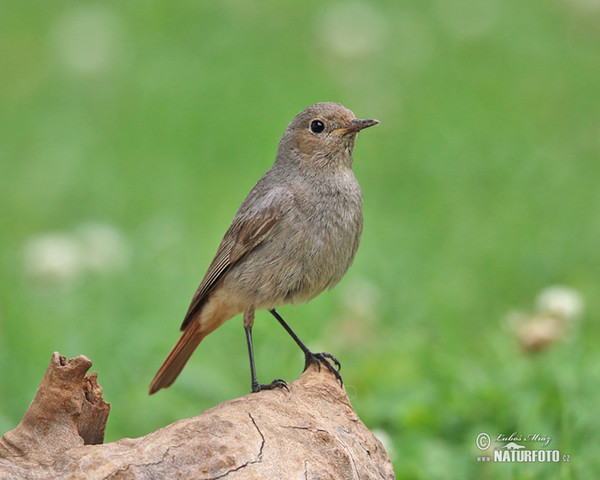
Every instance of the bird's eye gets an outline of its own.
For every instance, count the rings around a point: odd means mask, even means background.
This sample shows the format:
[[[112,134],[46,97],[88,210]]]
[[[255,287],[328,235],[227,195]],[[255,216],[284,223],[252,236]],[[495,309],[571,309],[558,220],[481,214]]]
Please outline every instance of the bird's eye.
[[[322,121],[318,120],[313,120],[310,125],[310,130],[314,133],[321,133],[324,129],[325,127]]]

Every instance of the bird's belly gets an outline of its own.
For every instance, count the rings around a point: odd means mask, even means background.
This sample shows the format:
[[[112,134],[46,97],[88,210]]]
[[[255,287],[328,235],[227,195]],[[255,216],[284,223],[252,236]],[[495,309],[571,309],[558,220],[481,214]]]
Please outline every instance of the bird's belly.
[[[278,226],[270,237],[252,251],[229,272],[226,281],[236,283],[249,303],[260,309],[271,309],[283,304],[307,302],[325,290],[336,285],[351,265],[357,248],[362,226],[362,218],[359,211],[349,222],[347,217],[341,217],[333,212],[319,212],[302,221],[296,218],[287,219]]]

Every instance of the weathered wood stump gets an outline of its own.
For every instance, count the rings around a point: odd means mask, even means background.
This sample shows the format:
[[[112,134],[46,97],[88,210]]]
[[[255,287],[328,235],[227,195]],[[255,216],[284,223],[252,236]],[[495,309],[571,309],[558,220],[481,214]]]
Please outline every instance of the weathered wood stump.
[[[282,389],[263,391],[221,403],[193,418],[181,420],[140,438],[132,439],[127,438],[108,444],[101,444],[110,407],[102,398],[102,392],[95,373],[85,374],[92,364],[84,355],[67,361],[55,352],[32,403],[19,425],[0,439],[0,479],[167,479],[174,478],[197,479],[394,479],[392,466],[383,447],[356,415],[345,391],[327,369],[310,368],[297,380],[289,384],[289,391]]]

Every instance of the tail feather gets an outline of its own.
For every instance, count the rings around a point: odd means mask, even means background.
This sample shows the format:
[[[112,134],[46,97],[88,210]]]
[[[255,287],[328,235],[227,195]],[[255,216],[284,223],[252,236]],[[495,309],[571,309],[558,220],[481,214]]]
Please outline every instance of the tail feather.
[[[151,395],[161,389],[169,387],[173,383],[180,373],[194,351],[200,343],[206,334],[200,331],[200,322],[195,321],[190,323],[173,348],[151,382],[149,389],[149,394]]]

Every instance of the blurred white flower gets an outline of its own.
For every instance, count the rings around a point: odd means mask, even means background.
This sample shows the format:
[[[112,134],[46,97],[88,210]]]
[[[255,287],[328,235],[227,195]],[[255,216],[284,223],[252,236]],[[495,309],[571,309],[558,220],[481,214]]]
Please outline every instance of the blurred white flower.
[[[102,272],[106,272],[120,270],[124,268],[128,265],[130,258],[130,250],[128,242],[122,234],[116,229],[110,225],[99,223],[87,223],[80,226],[77,230],[77,234],[81,242],[83,255],[83,261],[89,269]]]
[[[106,273],[122,269],[128,265],[131,250],[125,237],[112,226],[99,223],[87,223],[78,227],[74,233],[48,233],[36,236],[27,241],[24,248],[24,263],[25,273],[31,277],[64,284],[68,284],[78,279],[84,274],[91,271],[95,272]]]
[[[26,243],[24,251],[25,271],[30,276],[48,280],[55,280],[59,282],[70,282],[79,276],[82,270],[81,257],[82,257],[81,246],[77,239],[72,235],[61,233],[48,233],[32,238]]]
[[[372,3],[352,1],[336,3],[328,5],[323,12],[316,25],[316,31],[321,40],[321,45],[331,53],[338,56],[351,58],[362,57],[380,49],[384,46],[384,42],[388,27],[385,16]]]
[[[539,293],[536,299],[536,304],[539,311],[565,319],[572,319],[580,315],[583,309],[583,299],[579,292],[571,288],[563,286],[551,286]]]
[[[505,324],[508,329],[513,332],[522,348],[527,351],[534,352],[544,349],[557,341],[566,338],[569,333],[573,333],[575,325],[573,320],[581,314],[584,302],[580,293],[571,288],[563,286],[551,286],[541,291],[536,298],[537,313],[530,313],[512,312],[505,318]]]
[[[120,19],[109,7],[101,4],[89,4],[83,3],[71,8],[59,17],[51,32],[51,42],[56,56],[67,68],[77,73],[89,74],[101,72],[111,65],[122,51],[119,47],[122,42],[122,27]]]
[[[548,315],[541,315],[523,315],[520,322],[516,327],[516,335],[521,347],[527,351],[533,352],[541,350],[558,340],[562,339],[565,334],[565,325],[562,319]]]

